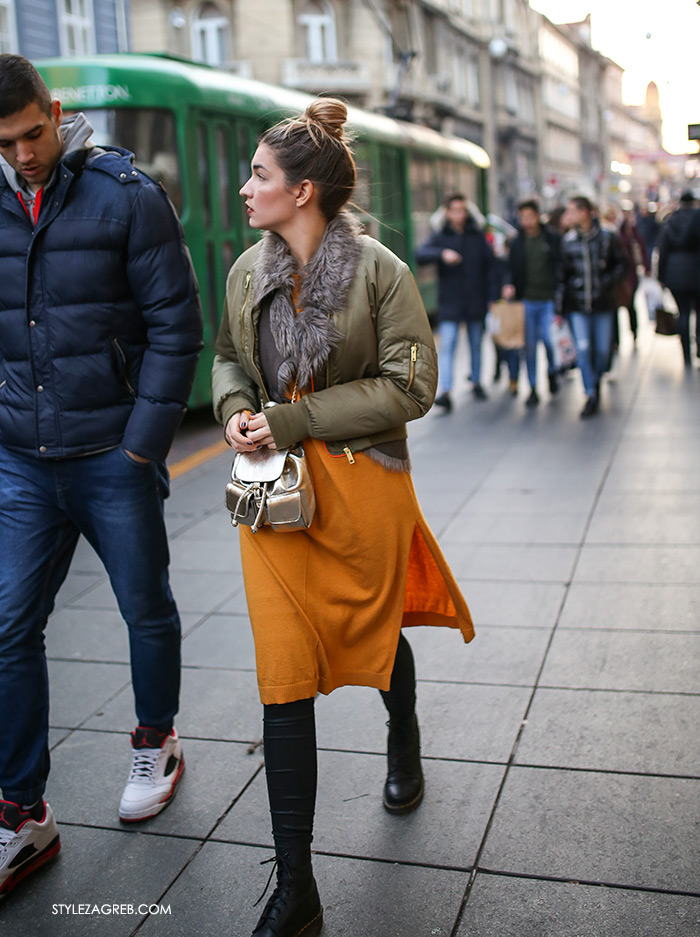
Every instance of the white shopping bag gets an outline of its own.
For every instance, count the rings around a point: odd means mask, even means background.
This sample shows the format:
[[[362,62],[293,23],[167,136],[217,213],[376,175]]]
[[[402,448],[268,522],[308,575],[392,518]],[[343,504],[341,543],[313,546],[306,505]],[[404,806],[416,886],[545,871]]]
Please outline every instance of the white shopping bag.
[[[576,363],[577,354],[570,327],[567,321],[563,318],[555,317],[552,321],[550,332],[550,339],[554,361],[554,365],[557,370],[561,370],[569,367]]]
[[[641,277],[639,286],[644,296],[648,311],[649,319],[655,320],[655,310],[659,307],[664,307],[663,289],[659,281],[651,277]]]

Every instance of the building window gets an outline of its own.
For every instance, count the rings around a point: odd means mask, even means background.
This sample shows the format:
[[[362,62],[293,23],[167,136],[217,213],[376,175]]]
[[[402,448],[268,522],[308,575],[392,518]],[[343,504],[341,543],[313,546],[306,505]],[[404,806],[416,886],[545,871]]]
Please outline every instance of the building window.
[[[338,61],[335,18],[332,8],[327,2],[310,2],[304,6],[297,20],[304,34],[304,45],[307,60],[311,63],[317,64],[326,63],[334,63]]]
[[[14,4],[14,0],[0,0],[0,54],[9,53],[16,53],[18,50],[16,26]]]
[[[78,56],[95,52],[94,17],[92,6],[92,0],[60,0],[58,7],[60,34],[61,52],[63,56]]]
[[[196,12],[193,20],[192,31],[193,59],[214,66],[222,66],[229,60],[228,45],[229,22],[214,3],[204,3]]]

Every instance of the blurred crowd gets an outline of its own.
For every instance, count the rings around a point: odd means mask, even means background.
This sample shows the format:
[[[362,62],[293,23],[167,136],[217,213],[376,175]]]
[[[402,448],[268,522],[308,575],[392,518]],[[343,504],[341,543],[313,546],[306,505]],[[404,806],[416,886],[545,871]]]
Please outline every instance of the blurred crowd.
[[[601,210],[585,196],[578,196],[544,214],[535,196],[521,201],[514,225],[491,214],[487,218],[461,194],[450,194],[433,218],[433,234],[416,250],[417,263],[438,265],[437,321],[440,382],[435,405],[447,413],[453,408],[454,358],[460,331],[465,325],[470,353],[469,378],[475,400],[487,400],[481,373],[483,344],[489,335],[496,345],[495,383],[507,372],[509,393],[518,396],[521,364],[525,360],[529,389],[526,406],[537,407],[543,387],[538,380],[538,347],[543,345],[547,359],[547,385],[550,395],[557,394],[562,372],[578,367],[585,395],[581,418],[592,417],[600,411],[601,379],[612,367],[620,342],[620,318],[625,317],[636,345],[640,312],[656,320],[657,333],[678,335],[685,367],[692,367],[695,353],[700,359],[700,332],[697,321],[700,304],[700,208],[693,192],[685,191],[675,203],[659,208],[654,203],[637,205],[626,198]]]

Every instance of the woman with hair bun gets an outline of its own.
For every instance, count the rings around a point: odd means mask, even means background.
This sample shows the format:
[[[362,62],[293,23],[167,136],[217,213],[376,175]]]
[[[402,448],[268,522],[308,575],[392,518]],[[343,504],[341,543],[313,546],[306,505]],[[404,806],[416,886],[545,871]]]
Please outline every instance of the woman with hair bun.
[[[421,803],[424,787],[415,704],[415,676],[412,650],[401,629],[411,625],[443,625],[459,629],[468,642],[474,634],[468,607],[420,510],[411,481],[405,422],[423,416],[433,403],[437,377],[436,354],[427,316],[409,267],[377,241],[365,235],[346,207],[356,184],[356,167],[343,129],[348,113],[343,102],[323,97],[312,102],[301,117],[282,121],[263,134],[252,160],[252,175],[241,189],[251,226],[265,231],[262,240],[239,257],[228,275],[225,305],[213,368],[214,410],[234,451],[247,452],[266,446],[279,450],[302,442],[316,495],[316,512],[308,529],[279,533],[264,525],[257,533],[241,527],[240,542],[247,601],[255,640],[258,683],[264,710],[264,754],[277,864],[277,885],[255,929],[254,937],[311,937],[322,930],[323,912],[310,863],[317,779],[314,697],[346,684],[379,688],[389,714],[388,771],[383,793],[384,808],[392,814],[407,814]]]

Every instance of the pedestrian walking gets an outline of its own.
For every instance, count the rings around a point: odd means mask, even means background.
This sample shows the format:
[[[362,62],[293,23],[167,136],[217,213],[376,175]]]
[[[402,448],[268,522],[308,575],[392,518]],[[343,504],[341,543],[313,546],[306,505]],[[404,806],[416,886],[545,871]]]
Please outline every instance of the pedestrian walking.
[[[617,309],[617,289],[627,267],[618,236],[611,228],[603,227],[594,215],[592,202],[585,196],[578,196],[568,203],[566,217],[571,228],[562,239],[555,308],[557,315],[567,315],[570,320],[586,397],[586,402],[580,417],[587,418],[599,412],[600,382],[609,365],[613,330],[613,317]]]
[[[452,409],[452,397],[454,360],[460,325],[466,323],[470,352],[470,378],[475,399],[484,401],[487,396],[481,384],[481,352],[485,321],[489,304],[498,298],[498,284],[495,258],[485,236],[469,213],[465,197],[459,193],[446,198],[445,223],[441,230],[434,232],[415,253],[418,264],[437,264],[438,274],[439,393],[434,403],[448,412]]]
[[[626,271],[618,291],[618,307],[626,308],[634,343],[636,344],[638,333],[638,320],[635,305],[635,296],[639,283],[639,272],[643,271],[647,276],[651,273],[650,255],[645,241],[636,223],[634,203],[629,200],[623,200],[620,204],[622,219],[619,229],[619,235],[626,263]],[[619,326],[615,331],[613,343],[619,346]],[[618,324],[616,315],[614,325]]]
[[[555,311],[554,305],[560,250],[560,237],[556,231],[541,223],[539,203],[534,199],[528,199],[521,202],[518,209],[520,226],[519,232],[510,245],[509,260],[510,282],[503,287],[503,298],[522,300],[525,308],[525,351],[530,393],[526,402],[527,407],[537,406],[539,399],[537,388],[537,360],[538,344],[542,341],[547,353],[549,391],[553,396],[558,390],[558,379],[550,337]]]
[[[241,255],[230,271],[213,372],[214,409],[235,452],[303,445],[317,505],[310,527],[281,533],[265,525],[256,533],[242,526],[240,540],[247,602],[255,640],[258,683],[264,710],[264,754],[277,868],[277,884],[254,931],[255,937],[311,937],[321,931],[323,913],[310,861],[317,780],[314,696],[348,684],[378,687],[389,714],[388,770],[382,803],[391,814],[410,813],[422,801],[424,786],[416,711],[413,655],[401,627],[415,623],[458,627],[467,641],[474,636],[469,611],[419,507],[410,478],[405,423],[428,412],[436,385],[436,355],[427,316],[409,268],[378,241],[361,234],[358,224],[344,208],[357,182],[355,165],[343,133],[348,110],[340,101],[324,98],[312,102],[301,117],[284,121],[263,134],[252,161],[252,175],[242,188],[251,227],[265,231],[262,241]]]
[[[0,711],[4,714],[0,748],[0,896],[58,852],[61,844],[55,818],[43,796],[49,771],[48,728],[49,696],[43,633],[81,532],[104,563],[129,632],[132,676],[138,725],[132,734],[132,766],[119,807],[120,819],[135,821],[155,815],[170,802],[185,765],[173,720],[178,708],[180,672],[180,621],[168,580],[168,550],[162,511],[169,484],[164,460],[184,412],[202,342],[201,313],[196,283],[177,217],[163,190],[134,167],[131,153],[115,147],[90,146],[91,127],[80,112],[66,120],[35,68],[23,57],[2,54],[0,64],[0,398]]]
[[[700,358],[700,326],[697,321],[700,314],[700,215],[693,192],[688,190],[682,193],[678,207],[663,224],[659,240],[659,260],[658,269],[659,281],[671,291],[678,307],[678,330],[686,368],[692,366],[691,335],[696,346],[696,353]],[[691,318],[694,314],[695,322],[691,330]]]

